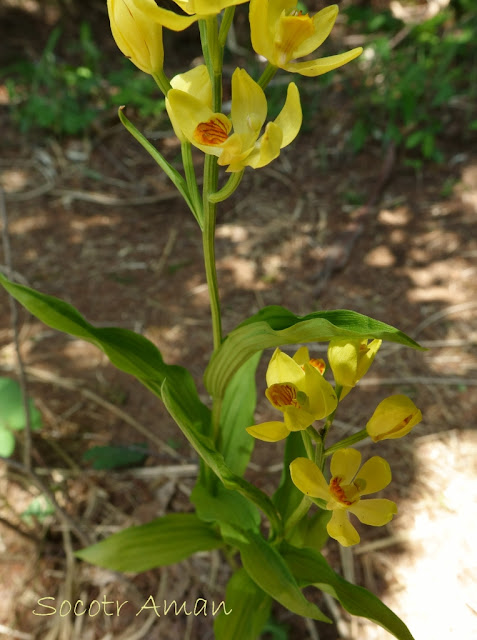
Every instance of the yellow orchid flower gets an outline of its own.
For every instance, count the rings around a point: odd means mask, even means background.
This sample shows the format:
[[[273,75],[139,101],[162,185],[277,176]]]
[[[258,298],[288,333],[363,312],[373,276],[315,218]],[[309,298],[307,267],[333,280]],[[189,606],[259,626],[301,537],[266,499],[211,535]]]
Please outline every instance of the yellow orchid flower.
[[[367,339],[356,340],[344,339],[334,339],[330,341],[328,349],[328,360],[334,376],[336,384],[342,386],[342,391],[340,396],[341,401],[365,374],[371,365],[378,350],[383,340],[373,339],[369,343]]]
[[[422,413],[416,406],[411,399],[403,395],[394,395],[385,399],[379,404],[366,426],[368,434],[374,442],[386,439],[394,439],[402,437],[411,431],[412,428],[422,420]]]
[[[173,0],[182,10],[188,14],[199,14],[204,16],[209,15],[215,15],[219,13],[224,9],[228,7],[237,5],[245,2],[248,0]]]
[[[173,79],[172,84],[174,88],[169,91],[166,101],[166,107],[176,132],[180,131],[179,139],[185,138],[205,153],[217,156],[219,165],[227,167],[227,172],[239,172],[247,166],[258,168],[269,163],[279,155],[280,149],[291,143],[298,133],[302,122],[302,114],[298,89],[294,83],[289,83],[285,105],[276,119],[266,125],[264,133],[260,136],[267,112],[267,102],[264,92],[244,69],[236,69],[232,77],[232,102],[230,119],[222,113],[213,113],[212,108],[210,81],[203,71],[197,71],[192,75],[182,74]]]
[[[269,442],[278,441],[288,436],[290,432],[304,430],[314,422],[331,414],[337,406],[337,399],[332,386],[325,380],[320,372],[320,362],[310,360],[307,347],[301,347],[292,358],[277,348],[270,361],[266,375],[267,386],[266,397],[274,407],[283,413],[284,422],[271,421],[248,427],[247,432],[254,437]]]
[[[315,51],[327,38],[335,22],[338,12],[337,5],[326,7],[311,17],[306,13],[297,10],[297,0],[251,0],[249,17],[250,21],[252,46],[257,53],[265,58],[274,66],[306,76],[313,77],[324,74],[349,62],[362,53],[362,46],[341,54],[308,61],[298,62],[293,61],[308,55]]]
[[[162,30],[162,26],[150,20],[141,10],[137,8],[133,0],[108,0],[107,5],[112,34],[119,49],[128,58],[140,69],[146,73],[151,74],[157,73],[162,70],[164,57]]]
[[[362,523],[374,526],[382,526],[388,523],[397,512],[397,504],[387,499],[373,499],[361,500],[362,496],[379,491],[387,486],[391,480],[391,473],[389,465],[386,460],[378,456],[371,457],[360,469],[361,455],[359,451],[350,448],[337,451],[331,458],[331,479],[328,484],[322,472],[315,463],[306,458],[297,458],[290,465],[290,472],[293,483],[306,495],[326,501],[326,509],[332,511],[332,516],[327,526],[328,535],[335,539],[343,546],[350,546],[360,542],[360,536],[348,518],[348,512],[354,514]]]

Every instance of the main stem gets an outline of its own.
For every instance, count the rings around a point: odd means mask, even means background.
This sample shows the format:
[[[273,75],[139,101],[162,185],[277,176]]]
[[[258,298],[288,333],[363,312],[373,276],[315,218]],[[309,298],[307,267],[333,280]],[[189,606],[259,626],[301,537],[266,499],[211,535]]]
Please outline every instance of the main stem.
[[[215,234],[217,203],[210,201],[209,196],[216,193],[218,189],[218,170],[217,157],[206,154],[204,164],[203,197],[204,226],[202,235],[205,269],[210,301],[212,323],[214,352],[218,349],[222,342],[221,314],[217,278],[215,255]],[[220,112],[222,107],[222,63],[223,47],[219,42],[219,35],[217,17],[199,20],[199,26],[204,56],[212,84],[212,99],[214,112]],[[221,398],[214,397],[213,401],[212,416],[212,435],[214,443],[218,444],[220,429]]]
[[[206,277],[209,293],[212,323],[214,352],[221,344],[222,340],[221,317],[216,268],[215,255],[215,237],[216,215],[217,205],[209,201],[208,197],[210,193],[214,193],[217,189],[218,179],[218,173],[217,158],[210,155],[206,155],[204,163],[203,199],[204,215],[204,227],[202,237]]]

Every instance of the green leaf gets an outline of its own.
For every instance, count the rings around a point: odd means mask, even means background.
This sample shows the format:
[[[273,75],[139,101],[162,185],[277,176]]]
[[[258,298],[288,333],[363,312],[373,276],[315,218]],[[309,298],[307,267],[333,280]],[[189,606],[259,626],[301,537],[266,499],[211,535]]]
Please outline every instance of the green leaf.
[[[102,470],[136,466],[141,466],[147,457],[147,444],[141,443],[134,446],[94,446],[82,455],[83,460],[92,462],[93,469],[98,470]]]
[[[247,467],[256,440],[244,430],[254,424],[254,414],[257,394],[256,393],[255,374],[262,352],[257,352],[236,372],[226,390],[222,405],[220,421],[220,437],[219,450],[223,453],[225,461],[231,470],[238,475],[242,475]]]
[[[292,514],[301,502],[303,498],[303,493],[297,489],[291,479],[289,467],[292,461],[299,457],[307,457],[307,456],[301,432],[291,432],[286,439],[282,473],[279,487],[273,496],[273,501],[281,514],[284,521]]]
[[[337,337],[357,339],[368,338],[378,338],[418,349],[422,349],[415,341],[394,327],[356,312],[347,310],[334,310],[311,313],[300,317],[279,306],[269,306],[245,321],[229,334],[221,346],[214,354],[205,374],[205,384],[211,395],[221,397],[235,372],[255,353],[266,348],[306,342],[327,341]]]
[[[313,585],[338,600],[347,612],[354,615],[364,617],[376,623],[392,634],[399,640],[415,640],[402,620],[374,595],[365,588],[351,584],[333,571],[324,558],[319,552],[311,549],[298,549],[283,542],[282,547],[282,554],[291,571],[301,586]]]
[[[251,531],[241,531],[222,528],[225,541],[239,549],[243,566],[251,578],[262,590],[295,614],[326,622],[332,622],[318,607],[305,598],[289,568],[277,549],[266,541],[258,534]]]
[[[14,451],[15,447],[15,438],[11,431],[1,428],[0,431],[0,456],[6,458],[10,457]]]
[[[224,545],[221,539],[211,526],[198,519],[194,513],[175,513],[156,519],[146,524],[128,528],[98,543],[80,550],[75,553],[77,557],[92,564],[116,571],[129,572],[141,572],[153,568],[176,563],[199,551],[205,551],[214,549]]]
[[[143,336],[122,328],[99,328],[92,325],[71,305],[55,297],[43,294],[27,287],[9,281],[0,273],[0,284],[32,314],[47,325],[53,328],[83,339],[94,344],[106,354],[113,365],[119,369],[134,376],[157,396],[161,397],[161,385],[167,377],[170,384],[180,388],[182,406],[189,416],[193,416],[197,427],[207,433],[210,423],[210,412],[200,400],[193,380],[188,371],[181,367],[165,364],[157,347]]]
[[[232,491],[219,484],[216,489],[216,495],[211,495],[208,491],[206,487],[201,484],[197,484],[194,488],[191,495],[191,501],[196,508],[196,513],[200,519],[209,522],[224,522],[237,527],[258,530],[261,522],[260,515],[255,505],[241,495],[236,491]]]
[[[16,431],[23,430],[26,426],[26,420],[22,393],[20,385],[16,381],[9,378],[0,378],[0,429],[4,429]],[[31,427],[33,431],[41,428],[42,424],[42,416],[30,398],[29,403]]]
[[[233,639],[248,640],[257,640],[270,614],[272,599],[252,581],[246,571],[242,568],[233,574],[227,585],[225,601],[227,610],[232,612],[226,616],[223,610],[214,621],[215,640],[229,640]]]
[[[306,526],[305,530],[303,532],[303,546],[319,550],[325,545],[329,538],[329,536],[326,528],[332,516],[332,512],[324,509],[319,509],[310,517],[302,519]]]
[[[328,540],[329,536],[326,527],[332,515],[332,512],[324,509],[318,509],[315,513],[302,519],[287,538],[289,543],[297,547],[307,547],[318,550],[322,549]]]
[[[195,450],[221,481],[226,488],[238,492],[261,509],[266,514],[270,521],[274,534],[277,535],[281,532],[282,524],[280,517],[271,500],[265,493],[241,477],[233,473],[226,464],[223,455],[214,448],[212,440],[199,432],[195,427],[182,402],[181,389],[170,385],[168,380],[165,380],[162,386],[162,396],[165,406]]]

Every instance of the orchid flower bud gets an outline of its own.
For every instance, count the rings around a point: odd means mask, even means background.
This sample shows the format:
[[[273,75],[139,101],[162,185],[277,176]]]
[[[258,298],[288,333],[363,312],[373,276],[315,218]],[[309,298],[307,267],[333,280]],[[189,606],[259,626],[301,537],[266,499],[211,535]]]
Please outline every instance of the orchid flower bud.
[[[374,442],[386,439],[394,439],[402,437],[411,431],[412,428],[422,420],[422,413],[416,406],[411,399],[404,395],[393,395],[382,401],[377,407],[371,418],[366,425],[366,429],[369,435]]]

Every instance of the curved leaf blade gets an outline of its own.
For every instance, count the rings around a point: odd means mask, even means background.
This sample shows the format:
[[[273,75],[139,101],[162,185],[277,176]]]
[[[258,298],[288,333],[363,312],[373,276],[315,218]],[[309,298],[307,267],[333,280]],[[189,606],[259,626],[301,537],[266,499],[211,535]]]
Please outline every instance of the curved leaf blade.
[[[176,563],[199,551],[206,551],[218,548],[223,545],[223,541],[211,526],[202,521],[193,513],[175,513],[156,519],[146,524],[127,528],[98,543],[80,550],[75,553],[77,557],[92,564],[117,571],[126,572],[141,572],[153,568]]]
[[[166,377],[171,384],[181,389],[181,402],[188,414],[194,418],[203,431],[207,431],[210,420],[210,411],[200,400],[193,379],[187,370],[182,367],[166,364],[156,346],[145,337],[132,331],[113,327],[103,328],[92,325],[71,305],[53,296],[43,294],[31,288],[11,282],[0,273],[0,284],[34,316],[52,328],[83,339],[95,345],[107,355],[112,364],[121,370],[134,376],[157,396],[161,398],[161,386]]]
[[[198,517],[207,522],[227,523],[233,526],[249,529],[259,530],[261,520],[259,512],[255,505],[238,492],[227,489],[221,484],[218,484],[215,495],[211,494],[204,485],[198,483],[194,488],[191,495],[191,502],[195,506]]]
[[[282,529],[282,521],[275,507],[270,499],[266,494],[243,478],[233,473],[226,464],[223,455],[216,450],[211,439],[203,435],[196,429],[182,402],[180,388],[171,385],[167,378],[162,385],[162,396],[165,406],[195,450],[221,481],[227,489],[236,491],[253,503],[262,510],[269,519],[275,533],[279,534]]]
[[[268,543],[262,536],[252,531],[246,531],[229,528],[222,528],[222,533],[225,541],[239,549],[243,566],[252,580],[267,594],[291,611],[299,615],[325,622],[332,622],[317,606],[306,599],[299,587],[292,573],[277,548]]]
[[[300,585],[313,585],[338,600],[347,611],[354,615],[364,617],[374,622],[393,635],[399,640],[415,640],[402,620],[395,614],[378,598],[365,588],[351,584],[334,572],[320,553],[309,548],[303,548],[299,549],[283,542],[281,549],[284,559]]]
[[[255,374],[261,355],[261,351],[252,356],[248,361],[243,364],[233,377],[226,390],[222,405],[220,421],[220,435],[219,450],[223,453],[225,461],[232,471],[241,476],[246,469],[255,444],[255,439],[246,432],[246,428],[254,424],[254,414],[257,397],[255,379]]]
[[[211,395],[221,397],[235,372],[256,352],[270,347],[307,342],[327,341],[339,337],[356,339],[369,338],[377,338],[397,343],[417,349],[423,349],[417,343],[405,334],[390,325],[351,310],[334,310],[317,312],[302,316],[298,316],[279,306],[271,306],[264,309],[244,322],[229,334],[222,345],[214,354],[205,374],[205,384]]]

